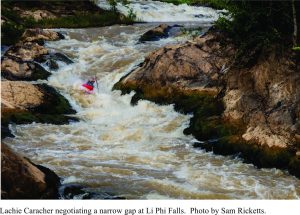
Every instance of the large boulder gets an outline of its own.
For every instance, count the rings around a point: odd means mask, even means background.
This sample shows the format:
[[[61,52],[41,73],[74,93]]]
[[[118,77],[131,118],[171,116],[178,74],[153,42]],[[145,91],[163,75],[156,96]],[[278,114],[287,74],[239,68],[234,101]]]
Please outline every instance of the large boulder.
[[[168,33],[171,28],[171,26],[164,24],[162,24],[150,30],[145,33],[140,37],[139,41],[142,42],[151,41],[155,41],[159,40],[163,38],[167,38],[168,37]]]
[[[43,92],[39,89],[38,85],[34,85],[30,83],[26,82],[22,82],[16,81],[17,82],[7,81],[3,81],[2,84],[1,89],[1,93],[2,103],[4,106],[4,108],[18,109],[27,110],[35,108],[42,105],[44,102],[44,96]]]
[[[224,50],[220,50],[220,45],[217,41],[218,39],[216,35],[208,34],[203,38],[177,45],[168,45],[149,54],[141,66],[122,79],[115,86],[115,88],[125,89],[126,88],[133,88],[142,90],[145,93],[154,94],[162,89],[163,89],[170,94],[173,90],[177,91],[187,91],[208,92],[215,95],[218,93],[218,88],[219,78],[222,74],[229,63],[229,58],[222,54]],[[229,46],[225,48],[227,52],[233,52],[233,46]]]
[[[57,40],[64,39],[64,36],[61,34],[57,32],[50,30],[36,28],[34,29],[27,29],[23,34],[21,38],[22,41],[24,42],[28,42],[45,41],[53,41]]]
[[[2,81],[1,89],[2,107],[5,109],[18,109],[32,111],[41,113],[66,114],[74,113],[70,105],[67,100],[62,97],[55,89],[44,84],[32,84],[28,82],[16,81]]]
[[[23,43],[21,42],[11,47],[5,54],[5,56],[16,58],[17,58],[23,61],[31,61],[39,59],[41,56],[46,55],[48,54],[48,50],[44,47],[35,42],[29,42]]]
[[[1,125],[2,138],[10,135],[8,128],[8,124],[13,122],[16,123],[25,123],[38,122],[45,123],[64,124],[69,122],[69,120],[76,120],[75,118],[65,114],[74,114],[75,112],[72,108],[68,101],[53,88],[48,86],[44,84],[34,84],[26,82],[18,81],[2,81],[1,88]]]
[[[1,198],[4,199],[54,199],[58,198],[58,187],[60,183],[59,177],[53,172],[47,168],[35,165],[28,159],[16,153],[12,150],[5,144],[1,144]]]
[[[37,63],[33,61],[23,61],[17,58],[7,57],[3,57],[1,61],[1,76],[8,80],[27,80],[29,81],[41,79],[46,79],[52,74],[46,70],[40,65]]]

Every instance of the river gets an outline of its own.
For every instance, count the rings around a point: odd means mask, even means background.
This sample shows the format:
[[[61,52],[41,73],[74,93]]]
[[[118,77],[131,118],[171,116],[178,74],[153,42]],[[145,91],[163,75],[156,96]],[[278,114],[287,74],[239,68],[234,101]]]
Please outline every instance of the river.
[[[130,26],[121,26],[117,25],[108,27],[83,29],[59,29],[67,35],[65,40],[45,43],[50,50],[62,52],[71,57],[75,63],[68,65],[60,64],[60,70],[51,72],[54,74],[45,82],[58,89],[71,103],[78,113],[75,115],[81,120],[67,125],[56,125],[35,123],[26,125],[10,125],[15,138],[6,138],[4,141],[36,163],[41,164],[55,171],[62,179],[63,184],[79,184],[83,185],[93,192],[108,192],[129,199],[295,199],[300,197],[300,181],[283,171],[275,169],[257,169],[253,165],[243,163],[239,158],[219,156],[196,149],[192,145],[195,140],[192,136],[185,136],[182,131],[188,124],[191,116],[183,115],[175,112],[172,105],[160,106],[148,101],[141,101],[135,106],[130,105],[130,100],[133,94],[121,96],[120,91],[112,91],[112,86],[124,75],[129,72],[141,62],[148,53],[167,44],[178,43],[191,39],[189,35],[179,35],[153,42],[138,43],[138,39],[144,33],[158,24],[152,22],[180,22],[187,27],[202,27],[203,32],[217,16],[216,11],[204,7],[198,8],[185,5],[177,6],[169,4],[146,1],[134,1],[128,6],[134,9],[139,19],[148,23],[138,24]],[[99,83],[99,90],[91,96],[80,93],[78,89],[81,83],[93,75],[97,76]],[[101,7],[108,7],[102,1],[98,1]],[[119,5],[119,10],[124,11],[129,9]]]

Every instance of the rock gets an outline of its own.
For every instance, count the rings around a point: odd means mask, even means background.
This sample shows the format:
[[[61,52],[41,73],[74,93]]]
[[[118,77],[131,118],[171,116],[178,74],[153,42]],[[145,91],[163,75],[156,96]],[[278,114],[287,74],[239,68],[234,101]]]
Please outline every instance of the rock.
[[[48,54],[48,50],[42,46],[37,43],[33,42],[27,42],[25,43],[19,43],[14,46],[13,46],[5,53],[5,57],[6,56],[14,58],[17,58],[23,61],[32,61],[37,59],[44,55],[46,55]]]
[[[171,26],[164,24],[162,24],[150,30],[143,34],[139,40],[141,42],[151,41],[155,41],[159,40],[163,38],[167,38],[168,36],[168,31],[170,30]]]
[[[62,197],[62,198],[67,199],[112,199],[125,199],[125,198],[117,196],[113,194],[105,192],[97,192],[91,191],[87,188],[81,185],[77,184],[65,184],[61,186],[59,191]]]
[[[255,65],[246,68],[235,66],[239,62],[235,62],[236,50],[233,44],[220,32],[212,29],[204,35],[180,45],[169,45],[150,53],[139,67],[121,79],[114,87],[125,93],[132,91],[136,92],[132,99],[132,104],[136,104],[139,99],[147,99],[162,104],[175,103],[175,109],[181,112],[193,114],[189,127],[184,130],[184,134],[192,134],[199,140],[205,142],[201,146],[207,150],[212,150],[216,153],[224,155],[238,154],[246,160],[260,167],[275,167],[289,170],[295,176],[300,163],[296,153],[300,148],[298,135],[300,134],[300,74],[295,68],[291,54],[281,55],[269,51],[264,57],[259,58]]]
[[[4,57],[2,60],[1,65],[1,76],[8,80],[23,80],[32,81],[40,79],[46,79],[52,74],[46,70],[40,65],[37,63],[33,61],[24,61],[20,60],[17,58]]]
[[[21,38],[22,41],[25,42],[29,42],[46,41],[53,41],[57,40],[64,39],[64,36],[61,34],[57,32],[50,30],[36,28],[34,29],[27,29],[23,34]]]
[[[1,143],[1,198],[4,199],[54,199],[58,198],[58,187],[60,183],[59,178],[56,174],[47,168],[47,172],[45,172],[41,169],[30,161],[29,159],[25,158],[11,150],[7,145]]]
[[[2,133],[1,139],[11,134],[8,131],[8,127],[9,123],[16,123],[20,124],[36,122],[45,123],[61,124],[65,124],[72,120],[78,120],[75,118],[64,114],[72,114],[76,113],[72,108],[68,101],[53,88],[48,86],[45,84],[32,84],[27,82],[17,81],[2,81],[1,88],[1,108],[2,106],[1,115],[1,135]]]
[[[44,101],[44,95],[42,91],[37,86],[30,83],[17,81],[16,82],[6,81],[2,81],[1,91],[2,105],[4,105],[4,108],[27,110],[35,108],[42,105]]]
[[[292,61],[286,56],[277,57],[271,53],[267,58],[259,60],[256,65],[248,69],[237,69],[229,71],[226,78],[227,86],[224,99],[225,109],[224,116],[231,120],[241,119],[247,127],[242,137],[247,141],[255,142],[262,145],[266,145],[270,147],[277,147],[286,148],[295,143],[294,138],[295,134],[300,132],[299,127],[296,126],[299,118],[296,113],[300,106],[300,88],[299,84],[300,78],[300,74],[292,69],[289,65]]]
[[[70,105],[67,100],[62,97],[55,89],[44,84],[40,85],[41,84],[32,84],[27,82],[17,81],[2,81],[1,92],[2,102],[2,106],[6,109],[12,109],[27,110],[41,113],[45,113],[50,114],[50,113],[61,114],[70,114],[74,113]]]
[[[25,10],[26,11],[21,11],[21,17],[26,18],[32,18],[36,21],[38,21],[44,19],[52,19],[57,17],[52,13],[46,10],[37,10],[33,11]]]
[[[195,42],[190,42],[180,45],[170,45],[162,48],[149,54],[142,65],[120,81],[119,85],[123,85],[123,88],[127,86],[137,86],[140,88],[148,89],[153,94],[156,88],[158,90],[166,87],[169,94],[174,89],[181,91],[194,91],[208,93],[214,95],[218,94],[218,76],[223,66],[229,63],[229,58],[222,57],[222,52],[219,47],[221,46],[217,43],[213,46],[208,46],[218,39],[214,36],[208,35],[205,41],[200,40]],[[232,47],[228,47],[228,49],[232,49]]]
[[[54,62],[60,61],[65,63],[66,64],[70,64],[74,62],[68,57],[64,54],[60,53],[51,53],[48,55],[44,55],[38,60],[41,62],[47,62],[52,61],[51,65]]]
[[[67,64],[75,63],[69,58],[69,57],[64,54],[60,53],[53,53],[55,54],[51,55],[52,59],[59,61],[61,61]]]
[[[59,65],[58,64],[55,60],[51,59],[48,59],[46,62],[46,64],[49,68],[51,70],[55,70],[59,69]]]

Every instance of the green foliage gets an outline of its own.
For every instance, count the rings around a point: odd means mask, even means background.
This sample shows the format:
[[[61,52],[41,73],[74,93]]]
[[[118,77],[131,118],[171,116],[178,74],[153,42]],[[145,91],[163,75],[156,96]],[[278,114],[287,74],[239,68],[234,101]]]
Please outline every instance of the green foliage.
[[[245,1],[247,0],[236,1],[230,0],[227,5],[227,9],[230,13],[221,17],[216,21],[215,26],[219,29],[227,33],[227,34],[233,41],[238,49],[238,52],[236,56],[236,62],[243,66],[251,66],[262,50],[266,50],[275,44],[278,46],[287,47],[292,44],[293,22],[291,12],[292,8],[291,1]]]
[[[292,50],[295,51],[300,52],[300,47],[299,46],[297,47],[293,47]]]
[[[130,20],[132,20],[136,21],[137,19],[137,17],[132,8],[130,8],[129,11],[128,16],[127,14],[127,18]]]
[[[129,11],[125,19],[132,21],[130,22],[137,21],[136,18],[137,18],[135,13],[134,13],[133,9],[128,7],[129,1],[127,0],[108,0],[108,1],[111,6],[111,10],[115,12],[117,12],[117,8],[116,7],[118,2],[122,3],[126,7],[130,10]]]
[[[230,15],[226,23],[224,16],[221,21],[217,21],[218,26],[222,28],[228,32],[237,42],[254,38],[259,40],[267,38],[269,40],[275,41],[276,40],[285,38],[292,34],[293,30],[291,12],[291,1],[284,1],[280,2],[276,1],[273,2],[269,1],[249,1],[243,0],[241,1],[231,1],[227,8],[229,9]]]

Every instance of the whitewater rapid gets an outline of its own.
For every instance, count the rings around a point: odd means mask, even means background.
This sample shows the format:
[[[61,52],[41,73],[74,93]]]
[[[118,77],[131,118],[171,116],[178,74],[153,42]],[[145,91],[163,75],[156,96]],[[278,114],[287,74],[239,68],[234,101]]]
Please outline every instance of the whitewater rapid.
[[[202,23],[215,21],[219,15],[218,11],[208,7],[202,7],[190,6],[186,4],[176,5],[170,3],[166,3],[157,1],[134,0],[130,0],[129,4],[125,5],[119,2],[117,5],[117,8],[122,14],[127,15],[132,11],[135,14],[138,21],[149,22],[200,22]],[[98,6],[104,9],[111,9],[111,7],[108,2],[109,1],[103,0],[98,0],[97,2]]]
[[[117,25],[108,27],[85,29],[60,29],[66,36],[65,40],[47,42],[46,46],[53,51],[63,52],[74,60],[74,64],[66,65],[61,62],[59,71],[54,71],[47,83],[60,91],[70,102],[77,112],[76,116],[81,120],[67,125],[57,125],[33,123],[26,125],[9,125],[16,138],[7,138],[3,141],[31,159],[36,163],[43,165],[55,171],[63,179],[62,184],[79,184],[85,186],[90,192],[107,192],[130,199],[263,199],[300,198],[300,184],[299,180],[283,171],[275,169],[259,169],[236,158],[219,156],[193,148],[194,137],[183,135],[183,129],[187,127],[191,116],[178,113],[174,111],[173,105],[160,106],[148,101],[139,101],[135,107],[130,104],[132,94],[122,96],[120,91],[112,91],[113,84],[138,65],[148,53],[167,44],[183,42],[191,38],[187,35],[181,35],[154,42],[138,43],[139,37],[148,30],[152,28],[157,24],[139,24],[131,26],[121,26]],[[98,78],[99,84],[99,90],[93,95],[85,95],[78,91],[80,84],[95,74]],[[151,15],[146,15],[145,19],[151,19]],[[139,9],[141,3],[134,6]],[[175,6],[170,5],[170,10]],[[201,22],[197,24],[203,27]]]

